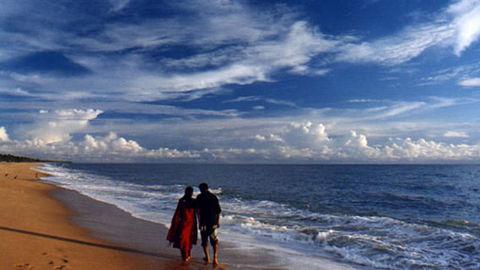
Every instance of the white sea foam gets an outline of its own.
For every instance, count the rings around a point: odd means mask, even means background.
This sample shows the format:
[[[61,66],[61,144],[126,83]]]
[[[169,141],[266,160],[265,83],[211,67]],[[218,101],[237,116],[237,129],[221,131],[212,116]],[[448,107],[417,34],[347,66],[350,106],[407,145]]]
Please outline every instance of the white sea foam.
[[[396,269],[480,269],[480,240],[470,233],[461,233],[419,224],[410,223],[386,217],[367,216],[331,215],[311,212],[307,210],[297,209],[284,204],[262,200],[246,200],[234,197],[224,196],[221,188],[212,189],[221,199],[223,211],[222,222],[222,238],[243,244],[247,247],[262,247],[275,250],[283,260],[288,257],[287,263],[293,268],[308,269],[322,268],[325,256],[351,263],[353,267],[361,265],[370,268]],[[97,200],[113,204],[139,218],[168,225],[178,199],[183,193],[184,185],[144,185],[136,184],[51,165],[45,165],[42,170],[52,175],[45,180],[68,189],[72,189]]]

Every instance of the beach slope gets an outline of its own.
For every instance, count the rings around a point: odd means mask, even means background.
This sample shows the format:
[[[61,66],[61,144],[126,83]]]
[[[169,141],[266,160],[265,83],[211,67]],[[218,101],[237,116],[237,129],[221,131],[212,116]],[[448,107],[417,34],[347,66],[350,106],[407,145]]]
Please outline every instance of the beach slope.
[[[149,255],[138,254],[90,237],[85,230],[69,222],[69,217],[73,214],[61,204],[47,195],[57,187],[36,181],[44,175],[34,170],[40,164],[32,163],[0,163],[0,240],[0,269],[105,269],[176,269],[168,260]]]

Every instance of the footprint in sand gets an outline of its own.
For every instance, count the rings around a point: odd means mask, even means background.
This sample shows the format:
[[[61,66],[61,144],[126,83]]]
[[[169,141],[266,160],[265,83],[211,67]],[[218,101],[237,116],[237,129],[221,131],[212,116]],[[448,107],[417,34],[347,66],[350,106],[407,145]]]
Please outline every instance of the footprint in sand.
[[[52,266],[52,269],[55,270],[67,270],[68,262],[69,262],[68,257],[68,256],[64,254],[57,255],[51,254],[46,253],[48,252],[43,252],[42,255],[47,256],[48,260],[49,258],[48,265]],[[63,252],[63,250],[59,248],[56,248],[57,251],[62,252]]]
[[[18,264],[14,267],[16,267],[16,269],[21,270],[33,270],[34,268],[33,266],[28,263],[23,263],[25,264]]]

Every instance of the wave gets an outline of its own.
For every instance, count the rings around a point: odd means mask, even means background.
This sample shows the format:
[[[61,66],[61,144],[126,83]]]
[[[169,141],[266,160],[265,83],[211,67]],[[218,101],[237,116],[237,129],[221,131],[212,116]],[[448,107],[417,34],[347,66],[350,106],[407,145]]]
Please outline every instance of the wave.
[[[241,241],[254,246],[266,246],[279,249],[294,257],[300,253],[305,258],[312,259],[327,256],[357,265],[385,269],[480,269],[480,240],[473,234],[446,229],[424,224],[411,223],[387,217],[373,216],[338,215],[317,213],[292,207],[286,204],[264,200],[256,200],[239,198],[218,188],[212,190],[220,197],[223,210],[222,223],[222,231],[227,239],[249,238]],[[136,217],[167,225],[174,210],[178,199],[183,193],[184,185],[142,185],[62,167],[47,164],[41,169],[51,175],[46,180],[68,189],[72,189],[95,199],[115,205]]]

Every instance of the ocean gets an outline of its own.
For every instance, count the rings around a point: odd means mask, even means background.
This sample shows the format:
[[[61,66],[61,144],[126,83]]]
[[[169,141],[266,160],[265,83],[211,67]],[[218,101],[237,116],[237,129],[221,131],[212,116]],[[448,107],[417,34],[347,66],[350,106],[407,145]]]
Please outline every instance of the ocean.
[[[198,186],[200,182],[207,182],[219,198],[223,210],[221,222],[221,240],[232,242],[242,248],[260,247],[275,251],[279,258],[286,260],[294,268],[315,269],[326,258],[346,264],[359,269],[480,269],[480,166],[474,165],[228,165],[194,164],[46,164],[41,169],[51,174],[45,181],[73,190],[100,201],[112,204],[130,213],[135,217],[167,225],[186,185]]]

